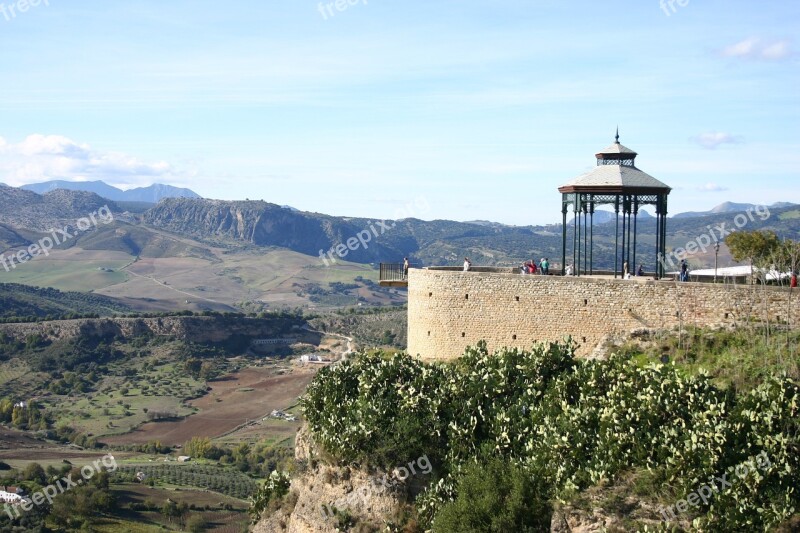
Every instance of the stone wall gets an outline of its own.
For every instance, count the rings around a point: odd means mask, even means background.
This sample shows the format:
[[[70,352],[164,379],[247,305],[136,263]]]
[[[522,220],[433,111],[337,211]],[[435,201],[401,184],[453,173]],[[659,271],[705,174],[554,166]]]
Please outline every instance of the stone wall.
[[[672,281],[645,281],[534,276],[502,273],[442,271],[433,269],[412,269],[409,273],[408,352],[426,359],[452,359],[461,355],[466,347],[486,339],[490,350],[505,347],[529,348],[537,341],[555,341],[571,335],[581,346],[578,353],[585,356],[610,335],[626,334],[640,328],[661,329],[677,326],[715,326],[740,324],[749,320],[764,321],[767,316],[772,323],[790,324],[796,328],[800,323],[797,289],[792,294],[788,289],[747,285],[731,286],[700,283],[680,283]]]

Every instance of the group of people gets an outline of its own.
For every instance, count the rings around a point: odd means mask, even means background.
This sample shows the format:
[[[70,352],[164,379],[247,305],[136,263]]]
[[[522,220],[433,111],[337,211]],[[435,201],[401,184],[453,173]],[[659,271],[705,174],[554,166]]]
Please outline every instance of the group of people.
[[[521,274],[532,274],[550,275],[550,264],[548,258],[542,258],[538,264],[533,260],[528,261],[521,266],[520,269]]]
[[[623,265],[623,279],[631,279],[632,275],[630,271],[629,264],[626,260]],[[642,264],[640,264],[635,274],[636,277],[645,277],[644,267]]]

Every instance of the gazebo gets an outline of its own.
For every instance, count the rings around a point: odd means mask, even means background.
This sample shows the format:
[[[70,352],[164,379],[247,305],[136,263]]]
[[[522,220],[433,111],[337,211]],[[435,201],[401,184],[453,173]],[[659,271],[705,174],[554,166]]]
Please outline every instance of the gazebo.
[[[666,248],[666,224],[670,187],[635,167],[636,152],[620,144],[618,129],[615,144],[596,154],[597,166],[593,170],[576,178],[558,189],[562,194],[563,234],[562,241],[562,275],[566,274],[568,229],[567,216],[571,205],[575,217],[572,229],[572,261],[575,275],[594,275],[594,216],[596,205],[613,205],[616,217],[614,277],[619,277],[626,261],[632,273],[637,263],[637,247],[638,217],[641,206],[654,205],[656,212],[656,247],[654,260],[656,279],[664,277],[664,266],[660,259],[664,257]],[[620,211],[622,220],[620,233]]]

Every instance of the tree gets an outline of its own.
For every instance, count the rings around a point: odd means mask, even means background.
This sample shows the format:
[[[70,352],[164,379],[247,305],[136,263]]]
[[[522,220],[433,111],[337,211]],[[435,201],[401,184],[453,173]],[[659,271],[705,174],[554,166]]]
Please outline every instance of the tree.
[[[766,263],[770,257],[781,245],[780,241],[775,233],[771,231],[755,231],[751,232],[736,232],[728,236],[725,240],[735,261],[740,262],[747,260],[750,264],[751,268],[758,267],[762,268],[768,266]]]
[[[201,533],[205,531],[208,527],[208,523],[206,519],[201,515],[195,515],[188,519],[187,526],[187,530],[191,533]]]
[[[212,445],[209,438],[205,437],[194,437],[184,445],[184,450],[187,455],[198,458],[207,458],[211,451]]]
[[[776,258],[776,267],[782,272],[786,272],[795,273],[800,271],[800,242],[794,241],[790,239],[784,239],[784,240],[775,252]]]
[[[37,483],[41,486],[45,486],[47,483],[47,476],[45,471],[42,466],[37,463],[29,463],[23,471],[22,474],[23,479]]]
[[[178,509],[176,504],[173,500],[168,499],[163,505],[161,509],[161,514],[171,523],[173,518],[178,516]]]

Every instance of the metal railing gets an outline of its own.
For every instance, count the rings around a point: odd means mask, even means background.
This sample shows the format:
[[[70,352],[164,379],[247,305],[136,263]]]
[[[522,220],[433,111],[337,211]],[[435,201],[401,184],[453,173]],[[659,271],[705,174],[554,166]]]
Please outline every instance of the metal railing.
[[[404,270],[404,265],[401,263],[380,263],[380,282],[400,282],[407,281],[407,276]]]

